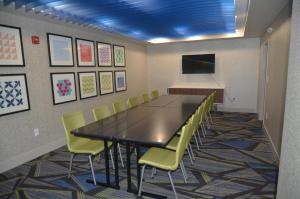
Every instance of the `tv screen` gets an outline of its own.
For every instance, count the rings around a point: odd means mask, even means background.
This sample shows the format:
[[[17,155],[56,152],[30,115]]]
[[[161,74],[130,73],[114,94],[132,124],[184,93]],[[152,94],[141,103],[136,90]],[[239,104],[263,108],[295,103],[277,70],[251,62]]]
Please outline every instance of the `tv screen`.
[[[183,55],[182,58],[182,73],[185,74],[201,74],[214,73],[215,71],[215,54],[203,54],[201,55]]]

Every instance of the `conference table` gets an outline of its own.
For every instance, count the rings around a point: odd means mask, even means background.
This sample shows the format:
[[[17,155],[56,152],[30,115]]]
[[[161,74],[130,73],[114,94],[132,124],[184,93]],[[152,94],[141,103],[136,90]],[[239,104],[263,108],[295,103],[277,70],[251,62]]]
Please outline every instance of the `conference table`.
[[[136,151],[137,175],[138,188],[139,187],[141,171],[138,161],[141,155],[140,146],[151,147],[165,147],[171,139],[175,136],[177,131],[185,124],[201,103],[205,100],[206,96],[200,95],[195,96],[189,95],[163,95],[155,99],[148,102],[114,115],[102,120],[91,123],[78,129],[73,130],[71,133],[76,136],[85,137],[91,139],[99,139],[104,141],[104,148],[106,179],[105,183],[97,181],[97,185],[100,185],[117,189],[120,189],[119,182],[118,157],[117,150],[117,144],[120,143],[126,145],[127,188],[127,192],[137,193],[137,190],[132,188],[131,177],[131,156],[134,150]],[[113,144],[113,149],[115,168],[114,183],[111,184],[109,164],[109,150],[108,143],[110,140]],[[160,198],[162,198],[152,193],[147,193],[143,192],[142,195],[150,196]],[[87,181],[93,183],[92,179]]]

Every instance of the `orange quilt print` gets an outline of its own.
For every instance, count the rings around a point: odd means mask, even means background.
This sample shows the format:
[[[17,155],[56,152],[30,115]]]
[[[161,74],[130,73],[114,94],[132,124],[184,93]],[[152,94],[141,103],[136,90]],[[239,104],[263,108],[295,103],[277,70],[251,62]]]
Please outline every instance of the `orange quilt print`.
[[[92,49],[90,45],[82,44],[80,44],[80,58],[82,62],[92,62]]]

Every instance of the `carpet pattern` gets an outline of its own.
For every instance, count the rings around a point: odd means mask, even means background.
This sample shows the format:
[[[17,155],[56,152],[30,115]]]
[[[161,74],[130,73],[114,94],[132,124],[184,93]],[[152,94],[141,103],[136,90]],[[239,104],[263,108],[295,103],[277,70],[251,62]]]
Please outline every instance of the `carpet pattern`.
[[[214,123],[208,132],[199,152],[193,144],[194,152],[196,157],[195,164],[191,165],[189,158],[185,155],[184,162],[188,175],[188,184],[184,183],[182,174],[179,169],[172,174],[177,192],[179,198],[203,198],[208,199],[212,198],[216,199],[235,198],[244,199],[275,198],[276,190],[278,168],[272,153],[270,144],[265,135],[261,127],[261,122],[257,120],[257,114],[233,113],[225,113],[220,112],[212,114]],[[126,169],[120,169],[120,190],[101,187],[86,183],[86,179],[91,178],[87,156],[76,156],[73,163],[73,168],[71,178],[67,178],[70,154],[65,146],[4,173],[0,174],[0,198],[49,198],[53,199],[70,198],[84,198],[88,199],[97,198],[139,198],[135,195],[127,192]],[[158,170],[154,178],[151,178],[151,168],[147,168],[145,172],[145,181],[143,184],[143,191],[155,193],[174,198],[171,186],[166,172]],[[104,182],[105,178],[104,158],[94,158],[94,166],[97,180]],[[136,180],[135,161],[133,155],[132,162],[133,187],[136,187]]]

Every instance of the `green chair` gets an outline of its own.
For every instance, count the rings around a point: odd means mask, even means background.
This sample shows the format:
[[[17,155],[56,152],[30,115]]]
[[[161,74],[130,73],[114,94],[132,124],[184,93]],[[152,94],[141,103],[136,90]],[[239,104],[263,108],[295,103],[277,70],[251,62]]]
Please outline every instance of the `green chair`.
[[[151,93],[152,100],[153,99],[155,99],[159,97],[159,93],[158,90],[153,90]]]
[[[119,101],[113,103],[113,109],[115,114],[118,113],[122,112],[126,110],[126,106],[124,102],[117,102]]]
[[[149,102],[149,97],[148,93],[144,93],[143,95],[142,93],[143,103],[145,103]]]
[[[129,97],[127,103],[129,107],[129,108],[133,108],[138,106],[139,104],[139,102],[138,97],[134,96],[133,97]]]
[[[89,163],[91,168],[92,175],[95,186],[97,184],[96,183],[94,171],[92,161],[92,156],[97,156],[100,152],[104,151],[104,142],[100,140],[95,141],[85,138],[78,137],[71,134],[71,131],[75,129],[79,128],[85,125],[85,120],[83,114],[80,112],[71,112],[73,113],[68,113],[63,115],[62,117],[62,121],[67,141],[67,145],[68,149],[71,153],[70,163],[69,167],[68,176],[69,178],[71,173],[72,168],[72,164],[74,156],[78,154],[87,154],[89,159]],[[110,153],[112,160],[113,160],[111,151],[110,149]],[[107,144],[110,146],[113,144],[109,143]]]
[[[171,172],[177,170],[177,169],[180,164],[181,167],[182,158],[187,145],[188,137],[190,133],[191,129],[191,123],[189,123],[183,127],[181,133],[178,144],[175,151],[173,150],[166,149],[153,147],[148,150],[138,161],[139,164],[143,165],[142,167],[142,171],[140,181],[138,196],[141,196],[143,179],[146,165],[157,168],[163,170],[168,171],[169,180],[170,180],[174,194],[175,198],[177,199],[177,196],[175,187],[173,183]]]
[[[107,106],[101,105],[103,106],[98,106],[92,109],[93,114],[95,121],[99,121],[104,119],[112,115],[111,114],[111,113]],[[124,169],[124,166],[121,150],[119,143],[118,144],[118,150],[120,158],[121,164],[121,165]]]

